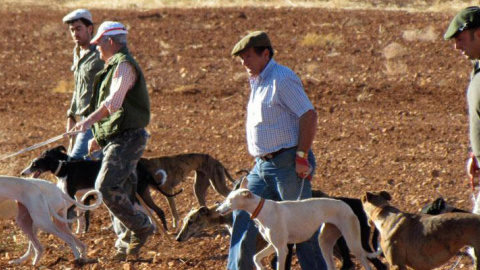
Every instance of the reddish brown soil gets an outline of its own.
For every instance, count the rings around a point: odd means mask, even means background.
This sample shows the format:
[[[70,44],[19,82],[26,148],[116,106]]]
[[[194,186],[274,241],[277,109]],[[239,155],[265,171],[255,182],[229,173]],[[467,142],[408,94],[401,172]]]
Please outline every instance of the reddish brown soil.
[[[251,30],[262,29],[269,32],[275,48],[277,61],[292,68],[302,78],[306,91],[319,113],[318,130],[314,145],[318,167],[312,186],[333,195],[359,197],[366,191],[388,190],[393,196],[393,204],[406,211],[417,212],[422,206],[440,196],[460,208],[471,209],[470,189],[464,170],[469,146],[465,94],[470,68],[469,62],[452,49],[452,44],[440,39],[452,14],[411,13],[391,11],[351,11],[312,9],[258,9],[248,8],[220,9],[179,9],[157,10],[143,12],[92,10],[96,21],[117,20],[128,25],[130,48],[142,67],[148,83],[152,107],[152,121],[148,128],[152,136],[144,156],[157,156],[191,152],[207,153],[217,158],[232,172],[252,166],[252,158],[248,155],[244,138],[245,108],[249,92],[247,78],[239,62],[230,56],[231,48],[239,38]],[[61,19],[69,10],[61,10],[23,7],[0,10],[0,82],[0,153],[5,154],[14,152],[64,132],[65,114],[72,94],[62,84],[73,81],[70,73],[72,41]],[[224,231],[210,231],[185,243],[169,244],[162,235],[155,235],[144,249],[143,260],[119,264],[108,259],[113,253],[114,233],[99,229],[109,224],[106,208],[102,208],[94,213],[92,230],[79,238],[89,246],[89,257],[98,258],[98,263],[86,265],[84,269],[224,269],[229,239]],[[27,248],[26,239],[12,219],[1,221],[0,268],[6,268],[8,259],[19,257]],[[61,269],[74,267],[71,250],[55,237],[41,233],[40,238],[47,251],[40,263],[41,269]],[[0,174],[17,175],[31,160],[47,147],[44,147],[0,162]],[[176,200],[182,217],[197,204],[192,195],[192,177],[183,184],[184,191]],[[311,33],[326,37],[324,45],[311,47],[302,45],[303,37]],[[405,31],[435,32],[435,39],[406,40]],[[399,44],[404,50],[388,61],[384,49],[393,43]],[[171,219],[165,200],[156,195],[157,202],[166,212],[170,223]],[[207,197],[209,204],[223,199],[211,190]],[[470,269],[472,263],[464,257],[460,265]],[[441,269],[447,269],[454,263],[453,259]],[[31,268],[26,265],[17,268]]]

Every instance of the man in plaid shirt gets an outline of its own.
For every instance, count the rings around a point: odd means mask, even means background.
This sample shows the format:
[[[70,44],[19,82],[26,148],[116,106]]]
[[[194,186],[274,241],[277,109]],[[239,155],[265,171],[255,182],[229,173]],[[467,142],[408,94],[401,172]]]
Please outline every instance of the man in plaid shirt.
[[[232,55],[239,57],[250,78],[251,91],[247,109],[246,133],[249,153],[255,158],[255,165],[247,177],[249,190],[261,197],[278,201],[304,199],[311,198],[312,194],[310,181],[315,167],[315,157],[310,149],[316,132],[317,122],[317,114],[306,94],[299,78],[289,68],[280,65],[272,58],[274,53],[270,40],[265,32],[257,31],[249,34],[239,41],[233,49]],[[246,210],[234,211],[233,229],[230,248],[227,269],[253,269],[253,257],[255,253],[256,241],[258,231]],[[310,240],[296,245],[296,250],[302,269],[314,270],[327,268],[320,250],[317,233]]]

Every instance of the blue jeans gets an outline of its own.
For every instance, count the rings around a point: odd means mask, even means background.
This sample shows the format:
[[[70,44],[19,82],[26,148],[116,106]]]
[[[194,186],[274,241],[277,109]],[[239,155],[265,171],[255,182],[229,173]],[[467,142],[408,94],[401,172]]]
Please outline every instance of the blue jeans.
[[[282,153],[267,162],[257,157],[255,166],[247,177],[248,181],[248,189],[255,194],[264,198],[277,201],[286,200],[297,200],[301,189],[302,192],[301,199],[311,198],[312,194],[310,181],[305,180],[302,190],[302,180],[296,173],[295,168],[295,155],[296,149],[294,148]],[[256,239],[259,232],[253,221],[250,220],[250,214],[242,210],[238,210],[233,212],[234,222],[227,265],[227,269],[232,270],[250,270],[254,268],[253,256],[255,255]],[[326,265],[322,255],[318,242],[318,236],[319,232],[317,231],[310,240],[296,244],[296,252],[302,269],[309,270],[315,270],[326,269]],[[316,162],[313,154],[310,150],[308,158],[310,164],[315,168]]]
[[[93,137],[93,133],[91,129],[89,129],[84,133],[80,133],[76,136],[74,145],[70,154],[68,155],[73,159],[81,159],[90,160],[92,159],[88,156],[88,143]],[[96,159],[101,159],[103,156],[102,151],[98,151],[94,153],[91,153],[95,160]]]
[[[69,154],[71,158],[76,159],[84,159],[85,156],[88,155],[88,141],[93,138],[93,134],[91,128],[84,133],[80,133],[76,136],[74,145],[70,154]]]

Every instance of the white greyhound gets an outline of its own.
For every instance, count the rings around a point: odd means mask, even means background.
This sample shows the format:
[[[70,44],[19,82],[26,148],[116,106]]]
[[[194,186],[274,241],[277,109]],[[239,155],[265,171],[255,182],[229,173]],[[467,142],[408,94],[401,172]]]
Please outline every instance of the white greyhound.
[[[18,259],[8,262],[11,264],[18,264],[23,262],[33,255],[32,250],[35,254],[32,264],[36,265],[43,254],[44,250],[36,235],[38,228],[57,236],[67,243],[71,248],[76,260],[81,263],[86,260],[86,246],[77,238],[72,233],[68,228],[66,222],[72,222],[76,219],[66,219],[67,210],[70,206],[74,205],[83,210],[92,210],[101,205],[102,197],[100,192],[93,190],[84,196],[96,195],[97,199],[95,204],[90,206],[86,206],[74,200],[64,193],[54,184],[48,181],[36,179],[31,179],[7,176],[0,176],[0,200],[8,199],[15,200],[18,206],[18,211],[16,221],[19,226],[29,239],[29,247],[26,253]]]
[[[327,198],[317,198],[298,201],[284,201],[278,202],[261,198],[255,195],[246,189],[240,189],[230,193],[225,202],[218,207],[217,211],[224,216],[234,210],[240,209],[251,213],[251,217],[258,226],[260,232],[265,239],[269,243],[267,247],[254,256],[254,261],[257,269],[264,269],[261,263],[261,259],[276,252],[278,257],[277,269],[281,270],[285,269],[285,259],[288,251],[287,244],[299,243],[308,240],[322,226],[320,234],[318,238],[321,250],[329,270],[334,269],[333,248],[337,239],[342,235],[345,239],[350,250],[367,270],[371,269],[366,257],[375,258],[378,254],[366,252],[361,245],[360,227],[358,218],[347,204],[339,200]]]

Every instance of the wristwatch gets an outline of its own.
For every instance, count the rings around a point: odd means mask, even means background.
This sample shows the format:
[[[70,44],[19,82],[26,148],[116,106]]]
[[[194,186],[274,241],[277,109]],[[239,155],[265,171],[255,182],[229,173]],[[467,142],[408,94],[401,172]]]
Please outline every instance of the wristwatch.
[[[296,155],[301,158],[306,158],[306,153],[303,151],[298,151],[297,150]]]

